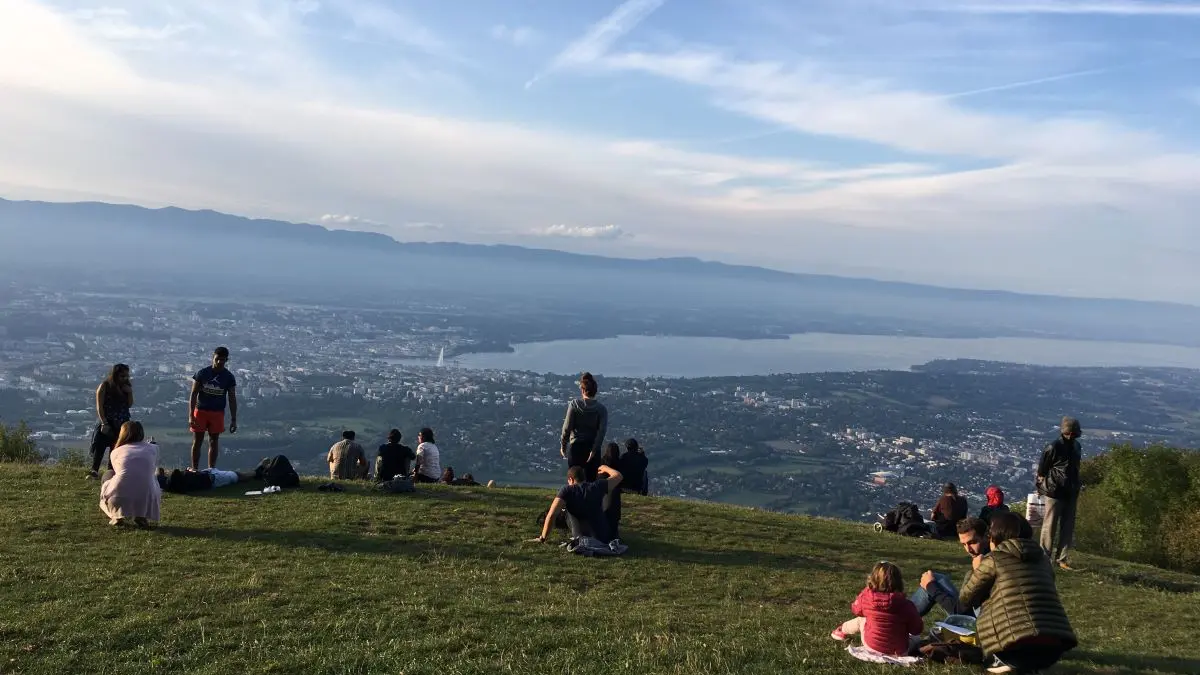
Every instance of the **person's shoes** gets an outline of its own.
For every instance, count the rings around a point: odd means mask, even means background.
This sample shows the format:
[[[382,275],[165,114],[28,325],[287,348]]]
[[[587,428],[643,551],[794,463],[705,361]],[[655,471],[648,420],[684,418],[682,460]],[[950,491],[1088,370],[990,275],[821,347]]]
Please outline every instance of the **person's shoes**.
[[[831,638],[838,641],[845,641],[849,638],[843,631],[840,627],[833,629],[830,635]]]
[[[985,672],[993,674],[1015,673],[1016,670],[1013,666],[1006,664],[997,657],[994,657],[993,664],[987,668]]]
[[[1077,568],[1073,567],[1066,562],[1061,562],[1061,560],[1058,564],[1058,568],[1065,571],[1077,571]]]
[[[86,480],[92,480],[99,479],[99,475],[98,471],[92,470],[87,473],[85,477]]]
[[[145,517],[139,517],[134,520],[135,525],[140,529],[149,530],[153,527]]]
[[[123,518],[118,518],[110,520],[110,525],[116,528],[122,528],[127,526],[127,521]]]

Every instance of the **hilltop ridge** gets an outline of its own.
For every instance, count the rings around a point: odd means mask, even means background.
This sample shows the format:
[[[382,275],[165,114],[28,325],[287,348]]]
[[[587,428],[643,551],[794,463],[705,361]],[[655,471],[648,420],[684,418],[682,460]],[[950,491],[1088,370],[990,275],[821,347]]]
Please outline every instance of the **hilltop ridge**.
[[[244,496],[238,486],[202,495],[166,495],[159,531],[112,531],[97,510],[97,486],[68,469],[0,464],[0,661],[5,672],[374,673],[606,672],[623,673],[880,673],[879,667],[854,661],[827,634],[843,619],[871,564],[884,557],[902,566],[910,586],[925,566],[962,578],[970,564],[955,545],[876,534],[863,525],[670,499],[627,497],[622,537],[631,551],[621,559],[583,559],[551,546],[526,543],[552,491],[534,489],[421,487],[412,495],[379,495],[353,484],[343,493],[318,493],[312,478],[299,490],[257,498]],[[1060,576],[1060,592],[1082,643],[1054,673],[1195,673],[1200,657],[1189,629],[1199,619],[1198,578],[1080,555],[1087,572]],[[968,673],[971,669],[930,666],[933,672]]]

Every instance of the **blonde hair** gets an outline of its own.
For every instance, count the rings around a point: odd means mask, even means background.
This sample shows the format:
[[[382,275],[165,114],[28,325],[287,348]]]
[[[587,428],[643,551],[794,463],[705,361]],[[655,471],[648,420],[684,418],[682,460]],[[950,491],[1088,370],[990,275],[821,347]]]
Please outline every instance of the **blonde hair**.
[[[894,593],[904,593],[902,574],[899,567],[887,561],[881,561],[875,565],[867,580],[867,585],[870,589],[881,592]]]
[[[114,449],[129,444],[138,443],[144,441],[145,437],[144,427],[141,422],[135,421],[127,421],[122,425],[116,442],[113,446]]]

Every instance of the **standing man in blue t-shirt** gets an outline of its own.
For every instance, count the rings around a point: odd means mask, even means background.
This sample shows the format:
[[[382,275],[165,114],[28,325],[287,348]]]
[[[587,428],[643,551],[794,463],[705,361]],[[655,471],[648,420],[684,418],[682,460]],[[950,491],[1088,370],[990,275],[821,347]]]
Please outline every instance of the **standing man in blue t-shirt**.
[[[560,489],[553,502],[544,522],[542,531],[537,540],[544,543],[548,537],[560,508],[565,507],[572,538],[588,536],[607,544],[613,539],[610,529],[609,522],[604,510],[604,497],[619,486],[622,480],[622,474],[607,465],[600,466],[597,471],[602,478],[594,481],[586,482],[586,467],[576,465],[568,469],[566,486]]]
[[[209,438],[208,469],[216,468],[219,451],[219,435],[225,431],[224,418],[227,398],[231,417],[229,428],[229,433],[237,433],[237,421],[236,377],[226,367],[229,357],[229,350],[222,346],[214,350],[211,366],[203,368],[194,376],[189,401],[189,429],[193,434],[191,453],[191,470],[198,470],[200,448],[207,432]]]

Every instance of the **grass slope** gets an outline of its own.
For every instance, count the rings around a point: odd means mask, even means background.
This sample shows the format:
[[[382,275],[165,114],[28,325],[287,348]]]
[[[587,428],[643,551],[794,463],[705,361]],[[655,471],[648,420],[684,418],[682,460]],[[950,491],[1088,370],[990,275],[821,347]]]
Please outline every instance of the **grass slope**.
[[[733,673],[880,673],[889,669],[853,661],[827,633],[848,615],[848,607],[871,564],[885,558],[902,565],[910,585],[927,566],[963,576],[968,562],[957,546],[877,534],[862,525],[666,499],[627,497],[625,535],[631,553],[620,559],[589,560],[523,540],[535,535],[534,517],[549,502],[547,490],[421,487],[414,495],[376,495],[356,486],[341,494],[318,493],[309,479],[301,490],[251,499],[235,487],[201,496],[166,496],[163,527],[154,532],[112,530],[97,509],[97,483],[83,481],[76,470],[0,465],[0,672],[5,673]],[[1060,576],[1060,589],[1082,643],[1056,673],[1200,673],[1200,651],[1190,629],[1200,624],[1200,578],[1080,556],[1090,571]],[[931,665],[924,670],[942,673],[973,671]]]

